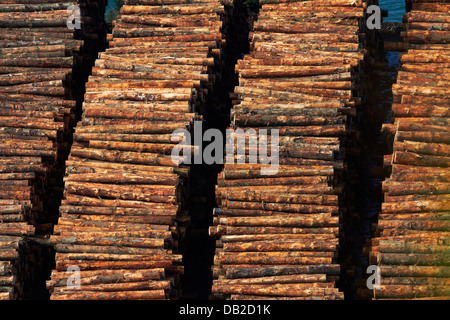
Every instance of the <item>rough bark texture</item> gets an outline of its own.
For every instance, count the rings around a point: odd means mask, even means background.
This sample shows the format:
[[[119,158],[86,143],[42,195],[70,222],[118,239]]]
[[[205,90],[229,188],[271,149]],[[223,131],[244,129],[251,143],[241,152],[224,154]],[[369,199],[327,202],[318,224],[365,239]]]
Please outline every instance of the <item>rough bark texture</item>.
[[[171,152],[178,143],[183,141],[183,135],[171,136],[176,129],[191,130],[194,120],[202,121],[206,95],[214,82],[213,70],[218,68],[223,43],[222,24],[226,16],[223,4],[216,0],[196,1],[195,5],[183,0],[173,0],[163,4],[158,1],[127,1],[114,24],[108,50],[98,56],[86,87],[81,120],[75,129],[74,141],[66,166],[64,197],[60,210],[60,217],[50,240],[56,251],[56,268],[47,284],[52,299],[176,299],[180,297],[182,268],[181,245],[189,220],[185,206],[189,171],[183,157],[171,157]],[[70,266],[78,266],[80,270],[80,289],[69,287],[71,273],[66,272]],[[188,141],[184,142],[191,155],[199,150]]]
[[[450,165],[449,107],[449,94],[448,70],[450,55],[448,22],[450,18],[450,5],[442,2],[421,0],[419,1],[407,1],[407,9],[412,9],[404,18],[404,30],[402,34],[405,51],[400,57],[400,68],[397,82],[394,86],[393,123],[386,126],[387,132],[393,136],[393,155],[386,157],[385,167],[392,172],[390,177],[383,182],[384,200],[376,229],[376,237],[372,239],[369,255],[370,263],[380,266],[381,280],[381,287],[370,294],[376,299],[449,299],[449,277],[448,268],[450,261],[448,246],[450,234],[450,227],[448,219],[450,192],[449,185]]]
[[[42,269],[47,262],[45,255],[48,249],[31,245],[30,237],[41,237],[50,230],[45,226],[55,222],[56,208],[61,198],[62,168],[71,140],[71,130],[75,123],[77,107],[82,94],[84,79],[98,49],[102,45],[101,30],[105,4],[103,0],[89,1],[91,7],[87,10],[87,1],[37,0],[1,1],[0,13],[0,259],[2,264],[11,262],[10,268],[0,271],[0,299],[33,299],[35,293],[41,290],[35,279],[40,278]],[[66,23],[71,13],[66,10],[72,4],[80,7],[81,30],[69,29]],[[3,277],[13,276],[13,280],[3,281]],[[97,43],[93,45],[91,39],[96,39]]]
[[[210,227],[210,234],[218,239],[213,269],[215,279],[212,290],[212,298],[247,299],[266,298],[287,299],[342,299],[343,295],[336,286],[339,227],[342,215],[341,209],[343,160],[345,156],[343,140],[347,133],[347,121],[354,113],[353,109],[358,102],[358,90],[353,90],[358,82],[359,64],[365,53],[358,48],[359,22],[364,13],[363,1],[315,1],[259,1],[263,4],[251,35],[251,52],[238,62],[236,68],[239,78],[239,86],[235,88],[233,96],[235,102],[231,112],[232,128],[236,130],[233,143],[241,139],[246,141],[246,148],[232,147],[234,155],[226,160],[223,172],[219,176],[216,196],[219,207],[214,210],[214,226]],[[279,166],[270,174],[263,173],[270,165],[250,162],[252,155],[266,139],[270,157],[273,129],[279,130]],[[248,135],[253,131],[253,141]],[[266,138],[263,130],[269,130]]]

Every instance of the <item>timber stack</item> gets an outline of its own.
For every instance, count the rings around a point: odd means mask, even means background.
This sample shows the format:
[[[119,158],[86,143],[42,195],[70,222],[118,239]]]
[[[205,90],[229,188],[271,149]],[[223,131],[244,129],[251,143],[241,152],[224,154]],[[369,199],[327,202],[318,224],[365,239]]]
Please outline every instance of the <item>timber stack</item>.
[[[391,172],[390,177],[383,182],[384,201],[369,256],[370,263],[379,267],[380,284],[368,296],[377,299],[450,299],[450,226],[449,222],[450,204],[450,134],[449,130],[450,80],[448,73],[450,66],[450,4],[437,1],[414,1],[410,4],[413,10],[404,16],[405,31],[401,34],[407,51],[400,55],[400,67],[397,82],[393,87],[394,102],[392,107],[395,119],[393,123],[385,125],[383,129],[394,136],[393,147],[393,154],[385,156],[385,165]]]
[[[79,54],[84,50],[84,38],[89,37],[87,30],[98,32],[100,21],[83,16],[85,11],[80,11],[80,35],[75,35],[76,30],[68,28],[67,21],[71,13],[66,10],[70,5],[83,6],[83,2],[50,0],[0,0],[0,181],[0,299],[19,299],[25,296],[22,279],[33,277],[29,274],[17,274],[33,272],[29,266],[24,266],[24,257],[19,256],[19,246],[24,236],[34,234],[36,224],[50,222],[48,204],[53,203],[55,196],[56,184],[55,177],[61,169],[61,163],[64,153],[68,153],[70,130],[73,120],[76,103],[71,92],[72,88],[80,85],[77,78],[72,76],[72,72],[79,62],[84,62],[88,58]]]
[[[190,144],[190,135],[171,135],[176,130],[185,130],[190,134],[195,119],[201,121],[205,106],[205,96],[214,83],[213,68],[217,67],[224,41],[221,29],[223,21],[226,17],[223,4],[214,0],[168,0],[163,3],[159,0],[129,0],[124,5],[117,20],[113,22],[113,29],[108,50],[100,54],[87,84],[82,117],[75,130],[74,141],[66,167],[64,199],[60,208],[60,218],[50,239],[56,249],[56,267],[47,283],[52,299],[175,299],[180,297],[180,278],[183,268],[179,245],[189,220],[185,206],[189,172],[185,156],[171,156],[172,151],[179,142],[183,142],[191,155],[198,149]],[[80,287],[69,286],[70,267],[80,271]]]
[[[210,227],[210,234],[218,239],[212,272],[214,277],[211,299],[343,299],[343,294],[337,287],[340,271],[337,255],[340,241],[344,209],[342,205],[345,150],[344,145],[350,121],[360,100],[360,93],[357,88],[360,77],[360,64],[366,52],[361,47],[360,31],[366,3],[358,0],[343,0],[331,1],[317,0],[305,1],[261,0],[262,6],[251,37],[251,53],[238,62],[236,69],[239,75],[239,86],[235,88],[234,98],[236,102],[231,113],[232,127],[237,138],[247,139],[251,131],[256,134],[256,144],[245,146],[245,154],[233,154],[232,161],[226,161],[223,172],[219,175],[216,193],[218,207],[214,211],[214,225]],[[250,160],[259,147],[261,161],[261,145],[270,146],[272,159],[279,153],[279,167],[271,172],[268,164],[251,164]],[[275,144],[277,131],[280,145]]]

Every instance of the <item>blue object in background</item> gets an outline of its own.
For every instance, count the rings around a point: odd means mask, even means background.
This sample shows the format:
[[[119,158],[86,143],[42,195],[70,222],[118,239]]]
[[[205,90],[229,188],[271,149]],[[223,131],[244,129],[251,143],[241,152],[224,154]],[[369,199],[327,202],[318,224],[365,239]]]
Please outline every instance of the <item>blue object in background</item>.
[[[115,2],[111,0],[108,0],[108,3],[105,9],[105,12],[107,12],[109,8],[116,8],[117,10]]]
[[[379,5],[381,9],[386,10],[390,13],[387,17],[382,20],[385,22],[397,22],[401,23],[402,21],[403,16],[406,12],[405,5],[405,1],[403,0],[379,0]]]

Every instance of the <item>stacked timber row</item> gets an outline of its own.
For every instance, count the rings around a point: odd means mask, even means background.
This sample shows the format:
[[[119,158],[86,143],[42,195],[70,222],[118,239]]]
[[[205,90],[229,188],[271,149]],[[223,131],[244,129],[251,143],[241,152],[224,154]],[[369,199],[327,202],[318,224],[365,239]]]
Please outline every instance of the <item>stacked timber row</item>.
[[[245,147],[245,156],[233,155],[235,163],[225,162],[224,169],[219,176],[216,194],[219,207],[214,210],[214,226],[210,227],[210,234],[218,238],[213,270],[212,298],[227,299],[344,299],[337,287],[340,271],[337,258],[343,209],[341,204],[345,151],[343,147],[349,121],[359,100],[355,85],[359,80],[360,62],[364,57],[364,50],[360,49],[359,31],[364,13],[365,3],[353,0],[325,1],[321,0],[301,1],[264,1],[252,35],[251,54],[238,62],[239,84],[235,91],[237,101],[232,111],[232,128],[244,130],[249,135],[253,129],[259,143],[265,141],[264,129],[268,130],[268,140],[274,141],[276,129],[279,133],[279,166],[276,171],[266,175],[261,169],[271,165],[250,164],[250,151],[256,151],[257,145]],[[277,145],[269,143],[269,150]]]
[[[23,245],[23,236],[34,234],[34,227],[23,220],[17,220],[13,222],[6,222],[0,221],[0,300],[6,300],[15,299],[23,297],[23,291],[24,291],[21,272],[26,265],[22,256],[19,252],[19,247]],[[18,204],[7,205],[2,199],[1,201],[0,210],[1,218],[16,215],[21,215],[21,211],[22,206]]]
[[[84,43],[81,39],[89,36],[88,29],[96,32],[100,21],[82,16],[82,10],[77,18],[80,22],[80,30],[68,29],[67,21],[71,13],[66,10],[71,5],[84,6],[76,1],[10,0],[0,0],[0,187],[0,299],[24,298],[23,279],[33,277],[28,274],[33,267],[21,265],[25,257],[19,257],[18,249],[23,237],[34,233],[34,225],[48,221],[48,205],[55,197],[55,177],[61,169],[59,165],[63,155],[68,150],[70,129],[73,122],[74,110],[76,103],[71,92],[72,87],[80,85],[72,75],[72,69],[87,59],[79,54],[83,49]],[[75,32],[81,33],[76,37]],[[97,5],[102,1],[95,1]]]
[[[450,4],[436,1],[414,1],[411,12],[404,16],[405,30],[402,35],[407,52],[401,54],[400,59],[401,66],[396,83],[393,87],[394,103],[392,107],[395,119],[393,124],[384,125],[384,129],[394,135],[393,154],[385,157],[385,166],[392,171],[390,177],[383,182],[384,200],[370,254],[370,263],[379,267],[381,279],[380,286],[372,291],[372,296],[376,299],[450,299],[450,226],[449,222],[450,204],[450,133],[449,129],[450,103],[449,95],[450,81],[448,73],[450,66]]]
[[[171,156],[173,148],[184,138],[188,156],[197,149],[188,142],[189,136],[171,136],[177,129],[190,131],[195,120],[201,120],[205,97],[214,80],[211,72],[220,56],[222,43],[221,25],[224,18],[224,6],[216,0],[171,0],[162,5],[160,0],[130,0],[124,5],[114,26],[109,49],[100,55],[86,88],[82,118],[75,129],[73,146],[66,166],[65,197],[60,208],[60,218],[50,239],[56,250],[56,267],[48,284],[52,299],[170,299],[180,297],[179,282],[183,269],[179,246],[189,218],[186,214],[185,199],[189,168],[182,165],[183,156]],[[80,270],[80,286],[67,286],[75,273],[66,270]]]

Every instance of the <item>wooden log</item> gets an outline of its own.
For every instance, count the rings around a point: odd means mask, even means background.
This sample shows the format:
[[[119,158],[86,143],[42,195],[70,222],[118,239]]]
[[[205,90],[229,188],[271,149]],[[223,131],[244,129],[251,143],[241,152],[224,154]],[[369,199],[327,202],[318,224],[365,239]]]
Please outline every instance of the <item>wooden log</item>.
[[[142,153],[138,152],[118,151],[106,150],[87,148],[72,148],[71,153],[71,157],[79,157],[94,160],[99,160],[103,161],[124,163],[139,164],[145,164],[176,167],[184,159],[180,157],[164,157],[158,154],[154,153]]]
[[[230,294],[230,300],[343,300],[344,298],[343,293],[339,292],[336,294],[319,295],[305,296],[294,296],[296,297],[288,296],[274,296],[256,295],[252,295]]]
[[[217,196],[220,198],[225,198],[228,200],[251,201],[271,202],[276,203],[308,204],[330,205],[334,205],[338,204],[338,197],[333,195],[298,194],[294,193],[289,193],[287,192],[281,196],[275,196],[269,193],[271,191],[263,192],[258,192],[256,189],[252,194],[251,191],[245,192],[235,191],[237,192],[229,191],[225,191],[219,190],[222,192],[217,192]],[[283,189],[280,189],[279,192],[283,192]],[[325,193],[329,192],[327,189]]]
[[[394,150],[410,152],[427,155],[441,156],[445,156],[449,154],[450,150],[447,144],[430,143],[426,143],[409,141],[405,141],[401,142],[397,142],[394,146]]]
[[[73,265],[77,265],[81,271],[90,270],[107,270],[128,269],[126,270],[141,269],[168,268],[173,265],[173,260],[162,260],[154,261],[156,260],[140,261],[137,260],[133,261],[103,261],[105,260],[98,261],[74,260],[60,260],[58,259],[56,263],[56,271],[65,271],[69,266]]]
[[[401,131],[397,132],[397,138],[400,142],[405,140],[421,142],[434,143],[447,143],[450,139],[449,135],[448,133],[440,132],[426,132],[406,131]]]
[[[126,254],[117,254],[85,253],[61,253],[57,252],[56,256],[57,260],[61,260],[62,261],[67,260],[83,260],[90,261],[88,260],[109,261],[130,261],[142,259],[147,259],[153,261],[171,261],[171,263],[176,262],[181,262],[182,257],[180,256],[167,254],[157,255]]]
[[[299,284],[267,285],[238,286],[226,285],[219,285],[217,284],[212,287],[213,292],[225,294],[254,294],[258,295],[281,296],[308,296],[316,294],[320,295],[324,295],[332,293],[337,294],[338,290],[329,286],[324,287],[319,285],[319,283],[312,284]]]
[[[121,223],[139,223],[153,225],[172,225],[176,219],[175,215],[170,216],[170,215],[137,216],[119,217],[108,215],[70,215],[66,214],[65,218],[69,219],[73,218],[74,219],[81,219],[87,221],[107,221]]]
[[[315,217],[309,218],[304,215],[300,215],[295,217],[251,217],[230,217],[218,218],[218,223],[228,226],[255,226],[278,227],[303,227],[328,226],[332,226],[337,224],[338,219],[334,217]]]
[[[84,244],[82,245],[114,246],[134,247],[145,248],[164,248],[164,239],[156,239],[134,238],[129,238],[123,240],[119,238],[115,238],[108,234],[104,235],[103,237],[99,236],[80,235],[74,236],[68,236],[65,232],[64,235],[51,237],[51,242],[57,245],[79,245]]]
[[[142,290],[169,290],[171,285],[169,281],[165,281],[161,280],[160,281],[154,280],[149,280],[147,281],[134,282],[116,283],[105,283],[97,284],[83,285],[83,291],[108,293],[109,292],[136,291],[138,292]],[[52,287],[52,295],[55,295],[67,293],[70,289],[58,287]]]
[[[382,280],[381,284],[386,285],[427,285],[444,286],[448,286],[450,280],[446,279],[426,278],[422,278],[400,277],[393,277],[387,278],[387,277]]]
[[[293,274],[295,275],[274,276],[240,279],[227,279],[215,280],[212,282],[221,285],[242,285],[265,284],[298,283],[305,283],[326,282],[327,279],[325,274]]]
[[[78,292],[72,292],[57,294],[52,294],[51,297],[52,300],[121,300],[125,299],[138,300],[159,300],[167,298],[164,290],[140,290],[138,291],[133,291],[101,292],[92,291]]]
[[[8,292],[0,292],[0,300],[10,300],[11,296],[12,295]]]
[[[288,212],[311,213],[322,213],[320,212],[336,214],[339,210],[338,206],[326,205],[318,205],[298,204],[294,204],[276,203],[272,202],[268,203],[252,202],[241,201],[223,200],[223,206],[230,208],[235,208],[263,210],[269,210],[283,212]]]
[[[175,216],[178,210],[177,206],[174,205],[172,206],[165,205],[159,206],[156,205],[152,207],[113,207],[91,206],[93,205],[85,206],[80,206],[64,204],[60,208],[60,212],[66,214],[70,214],[74,215],[78,214],[91,215],[100,215],[129,216],[149,216],[153,215],[162,216]]]
[[[398,213],[401,212],[412,212],[410,213],[419,212],[437,211],[435,212],[444,211],[448,211],[448,201],[437,202],[429,201],[408,201],[410,202],[398,203],[382,203],[382,210],[386,212]]]
[[[411,165],[427,166],[436,167],[446,167],[450,166],[450,158],[442,156],[436,156],[422,155],[410,152],[398,151],[394,153],[394,158],[393,160],[395,163]]]
[[[412,254],[400,253],[379,253],[378,258],[381,264],[392,265],[390,264],[399,265],[443,265],[448,264],[449,258],[448,254],[426,254],[416,253]]]
[[[235,187],[258,186],[283,185],[299,185],[320,184],[324,183],[328,181],[328,176],[315,176],[293,177],[271,178],[248,179],[238,180],[229,180],[221,179],[219,175],[218,184],[219,187]]]
[[[208,13],[219,13],[223,12],[223,7],[218,4],[191,5],[177,6],[176,5],[170,6],[162,6],[158,7],[152,6],[146,6],[142,5],[140,6],[136,6],[126,5],[122,7],[121,13],[126,15],[127,14],[147,14],[145,15],[154,14],[177,14],[188,15]]]
[[[127,172],[112,172],[108,174],[101,174],[101,175],[93,173],[94,174],[72,174],[67,177],[67,181],[85,182],[106,183],[122,184],[161,185],[176,185],[178,180],[177,176],[173,174],[159,174],[156,176],[152,176],[135,174]]]
[[[427,182],[429,183],[423,181],[419,182],[410,182],[406,187],[403,182],[385,181],[383,185],[383,190],[393,196],[398,195],[408,195],[415,194],[413,195],[442,194],[446,194],[450,193],[450,190],[447,183],[431,182]]]
[[[0,261],[0,275],[3,276],[7,276],[11,274],[12,274],[12,267],[13,269],[12,262],[10,261]]]
[[[64,205],[68,204],[72,205],[91,206],[106,207],[113,208],[117,207],[136,208],[142,208],[143,211],[147,210],[146,212],[154,210],[154,212],[164,210],[168,210],[167,212],[168,214],[176,210],[176,206],[172,204],[164,203],[154,203],[150,202],[114,199],[105,199],[93,198],[84,196],[80,196],[68,194],[63,202]],[[93,207],[92,210],[96,210]]]
[[[269,265],[292,264],[304,264],[308,265],[313,264],[328,264],[332,263],[332,255],[324,253],[320,253],[320,255],[314,255],[313,252],[303,251],[297,251],[285,252],[282,251],[278,252],[256,252],[248,253],[250,252],[239,253],[233,252],[232,254],[226,253],[220,254],[217,258],[220,263],[225,264],[229,263],[237,264],[241,263],[258,264]]]
[[[86,159],[81,160],[67,160],[67,174],[76,173],[97,173],[102,174],[109,173],[117,171],[126,171],[146,173],[153,172],[160,174],[169,174],[178,173],[183,170],[179,168],[176,169],[168,167],[160,166],[142,165],[136,164],[114,163],[102,161],[93,161]]]
[[[394,298],[392,297],[401,298],[406,298],[442,296],[448,296],[448,287],[442,286],[423,286],[413,285],[409,286],[401,285],[381,285],[381,287],[377,293],[377,298]]]
[[[446,266],[416,266],[412,265],[402,266],[389,266],[381,265],[380,270],[381,274],[388,277],[437,277],[439,278],[444,277],[449,277],[450,273],[450,267]]]
[[[130,186],[122,187],[118,185],[93,183],[81,183],[69,181],[66,184],[66,192],[74,194],[91,196],[96,197],[116,198],[128,200],[135,200],[151,202],[162,202],[175,203],[176,199],[175,194],[175,188],[172,186],[163,186],[135,185],[130,191]]]
[[[280,251],[284,250],[289,251],[316,250],[321,251],[333,251],[337,248],[337,244],[338,240],[329,240],[322,242],[321,241],[313,242],[309,239],[307,241],[303,242],[298,239],[291,241],[268,241],[244,242],[224,243],[224,250],[229,252],[252,251],[262,251],[266,252],[273,251]]]
[[[289,166],[279,166],[277,172],[273,177],[288,177],[311,176],[315,176],[320,175],[331,176],[334,174],[334,170],[332,166],[311,166],[307,167]],[[226,162],[223,174],[224,179],[246,179],[261,178],[265,176],[261,173],[260,166],[256,165],[251,166],[237,165],[229,165],[228,166]]]
[[[418,243],[411,243],[404,241],[387,241],[381,240],[379,245],[380,245],[380,252],[395,253],[405,252],[412,253],[448,253],[449,251],[448,247],[444,246],[434,245],[429,245]]]

